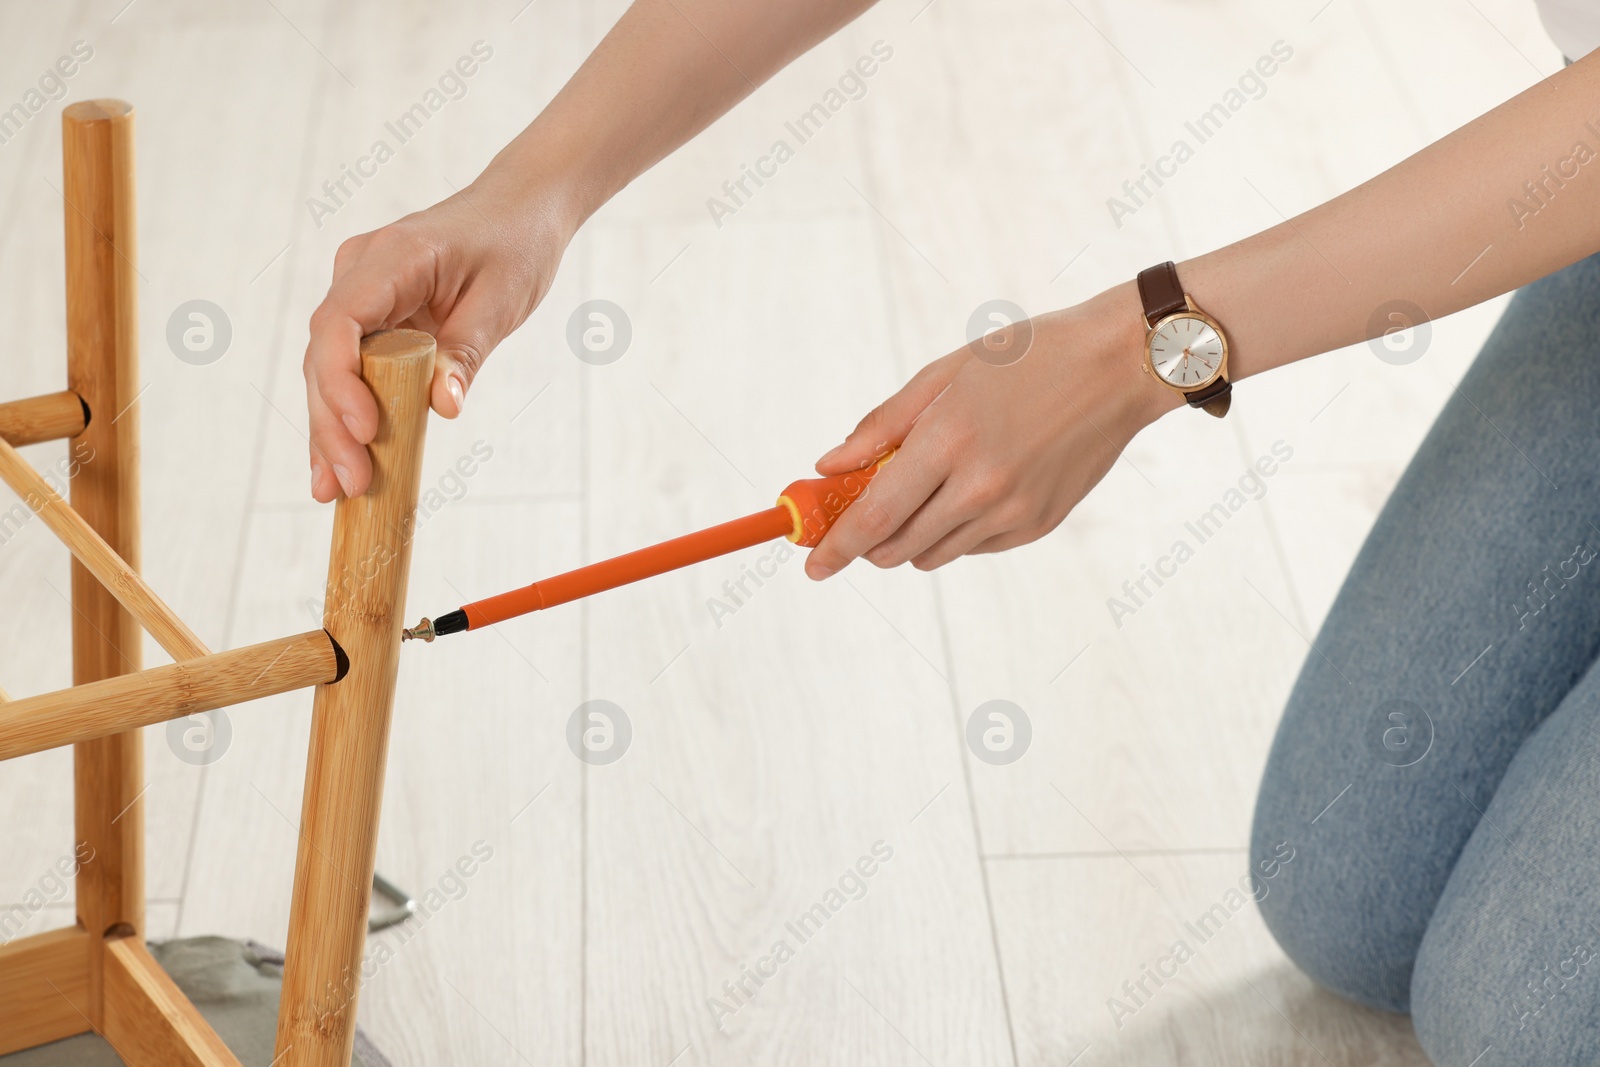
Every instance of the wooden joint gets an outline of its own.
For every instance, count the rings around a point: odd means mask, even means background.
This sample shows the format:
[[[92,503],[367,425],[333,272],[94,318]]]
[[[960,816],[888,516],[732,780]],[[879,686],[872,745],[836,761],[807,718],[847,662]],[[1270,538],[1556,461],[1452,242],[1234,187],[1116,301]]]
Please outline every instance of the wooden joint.
[[[350,661],[348,655],[340,644],[325,628],[323,632],[327,635],[335,656],[336,664],[336,675],[325,684],[333,684],[342,680],[350,670]]]

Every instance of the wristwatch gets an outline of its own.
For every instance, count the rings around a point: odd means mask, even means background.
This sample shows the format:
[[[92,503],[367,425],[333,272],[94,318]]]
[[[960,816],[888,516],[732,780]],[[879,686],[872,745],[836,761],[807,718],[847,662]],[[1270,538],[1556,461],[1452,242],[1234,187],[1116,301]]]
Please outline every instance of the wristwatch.
[[[1137,283],[1147,330],[1142,370],[1153,374],[1161,383],[1183,395],[1190,406],[1201,408],[1219,418],[1230,409],[1231,384],[1227,377],[1228,341],[1222,325],[1199,309],[1181,287],[1174,262],[1169,261],[1139,273]]]

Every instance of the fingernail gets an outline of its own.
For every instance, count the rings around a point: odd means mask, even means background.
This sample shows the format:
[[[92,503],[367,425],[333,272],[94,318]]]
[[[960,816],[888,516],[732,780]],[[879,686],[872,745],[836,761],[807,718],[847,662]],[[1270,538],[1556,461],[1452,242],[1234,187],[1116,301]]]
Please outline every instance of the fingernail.
[[[845,450],[845,444],[840,444],[822,455],[817,462],[819,464],[825,464]]]
[[[456,405],[458,413],[464,408],[464,386],[460,379],[454,374],[448,374],[446,381],[448,390]]]
[[[350,476],[348,470],[343,465],[337,464],[333,464],[333,470],[346,497],[353,496],[351,485]]]
[[[323,472],[320,464],[313,464],[311,470],[311,489],[314,496],[316,492]]]
[[[353,437],[360,441],[360,436],[357,423],[355,419],[352,415],[346,414],[342,416],[342,422]]]

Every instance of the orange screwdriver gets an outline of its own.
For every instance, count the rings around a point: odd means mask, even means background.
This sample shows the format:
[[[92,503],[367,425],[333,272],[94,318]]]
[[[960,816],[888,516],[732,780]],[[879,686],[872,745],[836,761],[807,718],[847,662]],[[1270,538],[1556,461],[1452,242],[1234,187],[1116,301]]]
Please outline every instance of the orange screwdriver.
[[[893,450],[867,467],[841,475],[796,481],[785,489],[773,508],[535,582],[520,588],[468,604],[435,619],[423,618],[417,626],[403,630],[402,640],[419,639],[429,643],[437,636],[472,630],[568,602],[783,537],[803,547],[814,547],[893,455]]]

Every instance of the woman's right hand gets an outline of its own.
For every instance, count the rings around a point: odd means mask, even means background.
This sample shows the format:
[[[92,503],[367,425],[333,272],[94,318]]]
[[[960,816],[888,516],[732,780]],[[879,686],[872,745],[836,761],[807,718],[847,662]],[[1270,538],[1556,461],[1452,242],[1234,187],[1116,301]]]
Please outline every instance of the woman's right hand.
[[[443,418],[458,416],[475,375],[492,350],[530,315],[547,292],[564,251],[579,221],[558,197],[512,185],[497,185],[487,172],[483,178],[440,203],[374,231],[348,239],[337,251],[331,288],[313,314],[304,365],[309,411],[312,497],[323,502],[364,493],[372,476],[366,445],[377,433],[377,402],[360,377],[359,341],[365,333],[406,326],[433,334],[439,347],[429,403]]]

